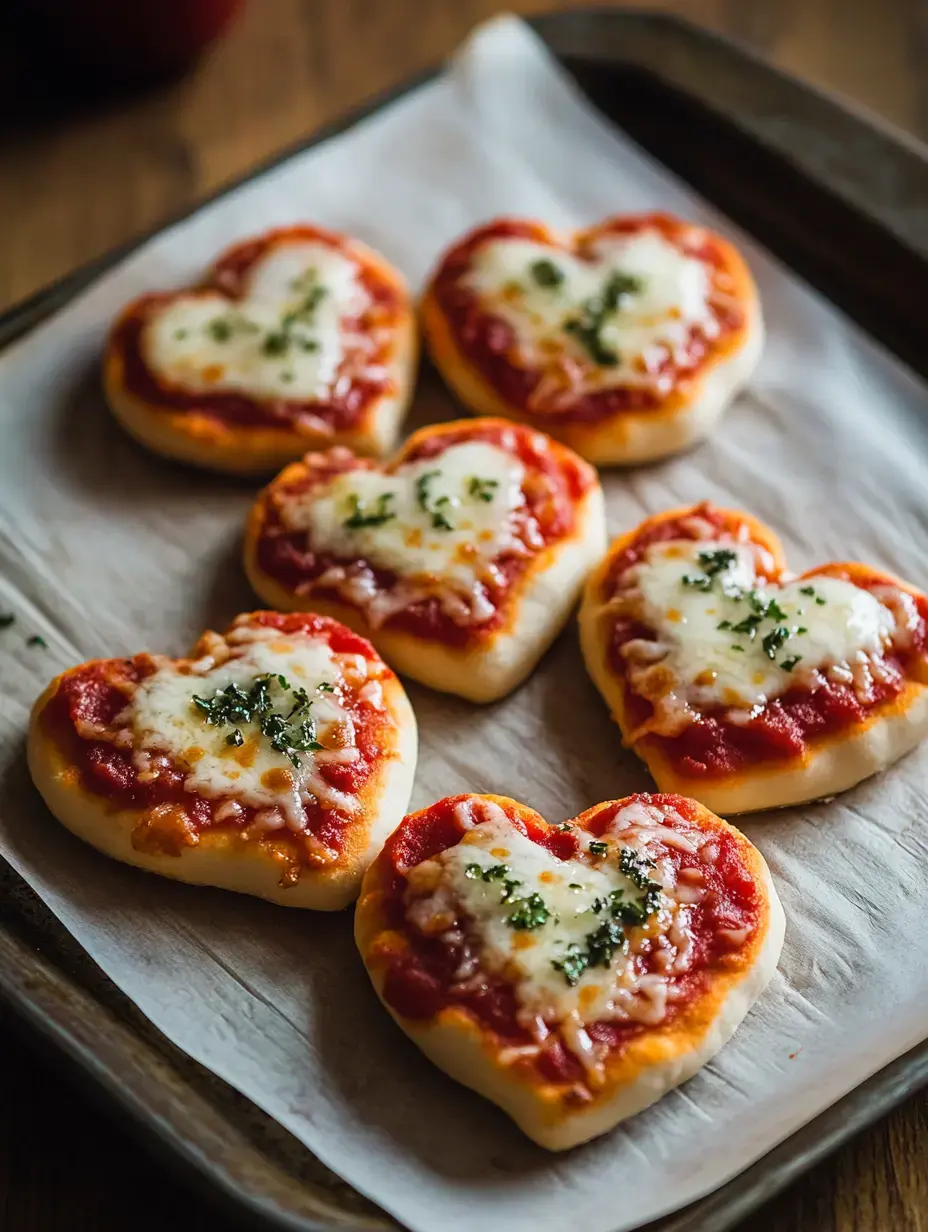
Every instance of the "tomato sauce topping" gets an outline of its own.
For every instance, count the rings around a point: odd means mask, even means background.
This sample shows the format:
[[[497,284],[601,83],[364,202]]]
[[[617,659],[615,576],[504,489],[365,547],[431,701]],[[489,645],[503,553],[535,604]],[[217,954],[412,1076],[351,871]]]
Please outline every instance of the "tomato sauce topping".
[[[862,702],[851,686],[827,679],[814,690],[797,687],[768,702],[759,714],[745,722],[732,723],[724,706],[700,712],[699,721],[691,724],[678,736],[669,737],[650,732],[643,739],[658,743],[680,774],[703,779],[723,777],[764,761],[802,757],[815,742],[866,720],[876,709],[892,701],[905,688],[913,663],[928,651],[928,599],[913,594],[921,619],[907,649],[889,646],[883,656],[892,670],[872,683],[870,702]],[[604,598],[613,593],[626,570],[640,560],[650,544],[691,537],[683,523],[694,515],[716,530],[716,539],[735,535],[748,524],[733,514],[704,504],[676,519],[655,520],[613,560],[604,588]],[[620,648],[631,639],[656,640],[655,631],[639,623],[619,619],[614,623],[609,648],[610,669],[623,678],[627,716],[633,727],[645,722],[653,712],[652,704],[635,692],[627,680]],[[825,566],[802,575],[812,581],[817,575],[837,577],[871,591],[887,585],[887,576],[856,566],[853,573],[839,566]],[[776,585],[780,575],[759,565],[757,572],[761,579]]]
[[[394,390],[394,381],[383,369],[391,360],[395,343],[386,340],[366,357],[366,367],[381,374],[361,377],[340,372],[331,395],[325,402],[259,398],[238,392],[190,393],[153,373],[143,355],[142,334],[151,315],[178,297],[220,291],[233,303],[245,297],[247,274],[272,246],[292,240],[318,241],[355,258],[359,266],[359,281],[369,296],[369,304],[358,318],[343,317],[342,326],[357,333],[390,328],[399,321],[404,307],[401,292],[374,267],[347,251],[340,236],[309,225],[275,229],[260,238],[246,241],[225,253],[204,284],[178,292],[151,293],[136,300],[117,323],[111,342],[123,361],[125,389],[153,409],[171,412],[191,412],[223,425],[292,431],[304,415],[320,421],[333,432],[349,429],[358,422],[375,400]]]
[[[485,584],[495,614],[478,625],[464,626],[451,619],[436,596],[419,599],[385,619],[383,626],[458,647],[493,633],[504,624],[506,598],[540,553],[576,531],[576,505],[597,481],[593,469],[569,452],[553,446],[547,438],[519,424],[462,424],[460,428],[427,436],[399,459],[398,465],[438,456],[450,447],[466,441],[485,441],[512,451],[525,466],[524,506],[513,514],[514,521],[533,520],[541,542],[525,555],[504,554],[494,562],[498,582]],[[322,576],[330,567],[351,562],[314,550],[305,530],[290,530],[281,521],[278,502],[324,486],[341,472],[374,468],[377,464],[340,449],[306,456],[304,473],[295,481],[268,489],[263,496],[263,514],[256,558],[262,571],[292,591]],[[379,590],[390,591],[401,580],[395,572],[369,565]],[[312,587],[312,595],[348,604],[351,600],[333,588]]]
[[[500,1046],[525,1046],[536,1042],[517,1019],[518,1003],[516,987],[494,974],[482,971],[478,984],[468,980],[466,989],[454,983],[462,952],[457,943],[423,933],[407,917],[404,898],[408,870],[460,842],[464,834],[454,815],[455,806],[474,798],[463,794],[445,799],[416,814],[408,816],[388,840],[380,859],[385,927],[402,933],[407,944],[402,948],[374,945],[369,957],[387,965],[383,996],[399,1015],[416,1020],[428,1020],[449,1006],[467,1010],[485,1030],[494,1032]],[[692,965],[685,973],[669,976],[676,990],[660,1026],[669,1025],[703,993],[709,974],[729,970],[738,953],[718,930],[754,930],[764,908],[755,878],[744,862],[736,836],[722,827],[710,835],[715,857],[710,861],[668,844],[664,852],[676,871],[698,867],[707,890],[705,901],[693,910],[691,921],[694,948]],[[565,1045],[552,1022],[551,1031],[535,1055],[515,1062],[553,1083],[584,1084],[584,1066]],[[678,813],[685,823],[699,824],[693,801],[676,795],[639,793],[583,816],[584,827],[595,837],[605,833],[619,809],[638,801]],[[576,857],[580,847],[573,833],[535,818],[505,809],[512,826],[562,859]],[[650,1029],[640,1022],[599,1021],[584,1023],[588,1035],[611,1055],[621,1055],[631,1041]],[[648,946],[635,960],[639,976],[654,969]],[[452,929],[467,932],[468,921],[462,914]]]
[[[124,747],[105,737],[121,727],[117,719],[130,703],[136,686],[159,669],[159,661],[145,652],[130,658],[89,661],[65,673],[57,690],[43,712],[41,723],[70,766],[76,769],[83,789],[107,800],[114,809],[152,810],[159,806],[177,806],[179,816],[173,823],[195,839],[204,830],[247,831],[259,809],[241,804],[238,816],[220,819],[216,815],[234,794],[207,799],[184,788],[186,769],[172,764],[160,769],[156,778],[148,779],[135,765],[132,746]],[[360,757],[353,764],[319,764],[316,772],[334,790],[356,796],[370,778],[382,750],[389,721],[384,712],[362,702],[347,684],[341,691],[341,701],[352,717]],[[334,621],[312,614],[256,613],[250,624],[280,629],[283,634],[304,634],[324,637],[335,654],[358,654],[369,660],[377,656],[368,642]],[[309,804],[304,806],[306,834],[336,853],[345,849],[351,821],[340,811]],[[299,834],[284,828],[263,835],[270,842],[290,848],[298,861],[313,862]]]
[[[682,389],[730,345],[732,335],[745,327],[745,313],[731,298],[724,250],[712,235],[661,213],[615,217],[584,233],[575,254],[591,257],[595,241],[607,235],[628,235],[652,229],[710,267],[714,284],[722,296],[709,302],[719,330],[711,339],[695,324],[685,347],[676,348],[675,358],[667,357],[653,375],[676,377],[669,395],[643,385],[619,385],[580,393],[566,405],[548,408],[534,406],[532,397],[545,375],[542,367],[524,367],[516,357],[517,336],[511,324],[488,308],[477,292],[463,281],[470,269],[475,251],[490,240],[526,239],[550,245],[554,253],[560,250],[542,226],[524,220],[503,219],[475,229],[448,253],[435,275],[432,291],[463,353],[508,404],[518,407],[522,413],[553,423],[593,422],[631,411],[660,410],[668,401],[678,397]],[[702,237],[698,244],[688,242],[697,231]]]

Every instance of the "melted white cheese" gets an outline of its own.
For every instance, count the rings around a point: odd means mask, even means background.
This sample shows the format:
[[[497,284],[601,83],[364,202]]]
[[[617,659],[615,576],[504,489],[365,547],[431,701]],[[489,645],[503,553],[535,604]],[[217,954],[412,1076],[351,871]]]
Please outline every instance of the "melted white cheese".
[[[715,706],[760,706],[792,687],[811,670],[858,662],[860,656],[879,656],[892,636],[895,625],[892,615],[871,593],[843,580],[826,576],[797,580],[779,587],[757,583],[752,550],[740,545],[679,541],[652,545],[633,572],[633,583],[642,596],[637,613],[645,624],[655,630],[663,651],[658,667],[669,669],[677,696],[700,709]],[[735,553],[735,560],[713,577],[710,591],[684,583],[683,579],[706,577],[699,553],[721,549]],[[753,635],[732,630],[757,610],[744,592],[752,589],[760,602],[774,600],[785,616],[766,616],[757,624]],[[772,648],[773,658],[764,647],[764,638],[779,626],[789,630],[790,637]],[[789,671],[781,666],[799,658]],[[815,594],[803,594],[811,586]]]
[[[285,754],[276,751],[254,722],[238,724],[245,742],[237,748],[226,741],[233,727],[210,725],[191,699],[196,695],[208,699],[233,682],[247,691],[256,677],[268,673],[283,675],[292,687],[286,692],[275,679],[270,694],[274,711],[285,713],[291,708],[294,688],[303,687],[314,700],[309,712],[316,725],[316,739],[324,745],[337,727],[339,747],[354,747],[354,726],[332,693],[318,690],[321,684],[336,685],[341,679],[340,668],[325,641],[307,638],[278,635],[242,644],[242,652],[221,665],[197,672],[182,673],[169,663],[141,682],[127,712],[141,766],[149,770],[156,754],[164,754],[185,773],[184,788],[210,799],[226,795],[246,806],[279,811],[279,823],[299,831],[305,827],[303,803],[317,801],[324,807],[351,806],[317,779],[317,753],[299,752],[299,767],[294,766]]]
[[[479,963],[482,970],[498,974],[514,985],[520,1022],[529,1027],[541,1021],[549,1025],[570,1020],[576,1025],[606,1018],[657,1021],[663,1016],[667,980],[679,955],[692,949],[687,908],[678,903],[672,864],[659,858],[667,854],[663,842],[675,834],[633,805],[628,817],[618,814],[606,836],[612,840],[595,865],[577,857],[562,861],[515,829],[507,819],[488,812],[490,820],[470,827],[461,842],[412,871],[411,887],[420,875],[432,893],[407,906],[410,918],[428,931],[435,920],[444,927],[449,919],[467,916],[466,933],[479,942]],[[608,966],[589,966],[573,987],[555,965],[575,951],[585,951],[588,938],[609,916],[596,902],[619,890],[627,903],[639,902],[643,892],[619,870],[618,857],[622,845],[654,857],[653,876],[663,888],[659,907],[643,926],[623,926],[630,946],[616,950]],[[551,914],[543,925],[531,930],[514,929],[509,921],[518,900],[537,893]],[[662,975],[637,975],[634,955],[644,939],[660,940],[667,953]],[[506,875],[484,880],[478,871],[506,865]],[[584,849],[591,838],[585,831],[575,831]],[[662,983],[657,1014],[653,1000],[656,984]],[[504,878],[521,884],[506,893]]]
[[[409,579],[431,578],[469,594],[492,561],[515,542],[510,515],[523,505],[524,466],[508,452],[487,442],[473,441],[451,446],[437,457],[400,466],[394,473],[359,470],[336,477],[324,490],[315,489],[283,507],[283,519],[292,528],[309,530],[311,546],[346,560],[361,559]],[[389,516],[376,526],[352,524],[382,509]]]
[[[141,336],[142,353],[151,370],[163,379],[192,392],[236,392],[255,398],[318,401],[330,396],[345,352],[344,319],[363,312],[368,296],[358,279],[359,267],[355,261],[327,245],[316,242],[297,241],[276,245],[250,270],[245,296],[232,302],[218,291],[175,296],[149,318]],[[314,283],[325,289],[314,309],[292,324],[288,347],[268,353],[268,338],[280,334],[286,315],[301,306]]]
[[[559,353],[593,364],[581,342],[563,328],[566,321],[577,313],[585,301],[597,298],[613,273],[628,274],[640,279],[640,289],[623,297],[617,311],[607,318],[599,334],[603,344],[619,355],[617,365],[595,368],[594,376],[600,387],[647,381],[668,355],[675,356],[697,324],[711,337],[717,330],[717,321],[708,303],[712,285],[706,264],[686,254],[655,231],[644,231],[631,236],[605,236],[596,243],[592,259],[586,260],[562,250],[528,240],[510,239],[491,240],[477,250],[465,282],[479,293],[490,309],[513,326],[526,363],[543,363]],[[556,287],[540,285],[530,270],[538,262],[553,263],[564,278]]]

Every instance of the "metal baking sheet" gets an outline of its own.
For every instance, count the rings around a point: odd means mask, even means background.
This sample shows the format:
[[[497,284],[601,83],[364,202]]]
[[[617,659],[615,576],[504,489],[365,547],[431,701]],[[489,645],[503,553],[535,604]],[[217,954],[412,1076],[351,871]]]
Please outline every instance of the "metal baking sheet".
[[[620,13],[576,14],[537,19],[536,27],[601,110],[845,309],[896,353],[924,371],[926,347],[907,297],[922,283],[928,242],[918,230],[912,201],[925,198],[928,164],[919,149],[875,128],[725,43],[670,18]],[[328,1171],[293,1139],[236,1093],[170,1046],[99,972],[11,870],[3,874],[0,943],[0,983],[31,1033],[57,1046],[77,1072],[114,1098],[146,1135],[192,1169],[192,1174],[256,1226],[308,1229],[389,1227],[393,1222]],[[652,1227],[672,1230],[727,1228],[842,1141],[928,1080],[928,1048],[920,1048],[898,1060],[718,1192]],[[124,249],[77,273],[0,318],[0,341],[8,341],[58,308],[129,249]],[[311,138],[301,149],[334,134],[390,100],[384,100]],[[809,232],[835,237],[826,244],[809,244]],[[854,244],[855,262],[839,259]]]

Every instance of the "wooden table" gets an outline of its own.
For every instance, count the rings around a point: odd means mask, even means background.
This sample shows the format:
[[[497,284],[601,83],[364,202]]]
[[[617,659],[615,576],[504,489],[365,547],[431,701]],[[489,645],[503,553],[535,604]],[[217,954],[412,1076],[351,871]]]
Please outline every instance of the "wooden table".
[[[125,103],[76,111],[48,101],[26,66],[1,45],[0,210],[5,232],[0,251],[0,308],[188,205],[267,155],[368,96],[446,54],[474,23],[505,6],[494,0],[252,0],[239,22],[207,62],[185,81]],[[145,1232],[181,1223],[208,1232],[228,1226],[90,1105],[0,1024],[0,1232],[104,1232],[128,1227]],[[917,0],[679,0],[665,6],[750,43],[785,68],[864,103],[902,127],[928,139],[928,22]],[[928,1228],[928,1102],[922,1095],[852,1142],[744,1225],[754,1232],[916,1232]],[[539,5],[511,0],[507,7],[525,12]]]

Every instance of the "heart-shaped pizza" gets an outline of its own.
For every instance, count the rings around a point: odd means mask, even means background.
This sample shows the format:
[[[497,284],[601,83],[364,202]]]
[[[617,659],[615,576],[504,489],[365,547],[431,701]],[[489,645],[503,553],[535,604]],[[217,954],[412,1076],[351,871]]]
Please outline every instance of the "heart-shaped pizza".
[[[396,1022],[440,1068],[502,1107],[531,1138],[551,1150],[565,1149],[604,1133],[694,1074],[730,1037],[776,970],[784,934],[783,912],[762,856],[741,833],[693,801],[674,795],[638,795],[597,805],[570,822],[551,825],[535,811],[506,797],[469,795],[447,798],[404,819],[364,878],[356,913],[356,940],[375,989]]]
[[[606,545],[603,495],[594,469],[565,447],[526,427],[499,420],[467,420],[427,427],[413,434],[389,463],[381,467],[342,448],[311,454],[284,470],[258,498],[246,531],[245,566],[253,586],[264,602],[281,610],[315,610],[334,616],[371,639],[393,668],[435,688],[485,703],[507,694],[531,671],[569,616],[586,576]]]
[[[249,893],[282,905],[330,910],[342,908],[355,897],[365,869],[406,810],[416,766],[416,719],[401,684],[368,643],[335,621],[319,616],[258,612],[239,616],[225,635],[206,632],[186,660],[144,653],[127,658],[93,660],[64,672],[49,685],[33,708],[28,747],[31,775],[53,814],[74,833],[113,858],[175,879]]]
[[[487,223],[461,238],[442,259],[421,304],[423,329],[433,359],[453,391],[473,413],[502,415],[540,427],[596,463],[635,463],[668,456],[705,436],[738,389],[750,378],[763,346],[763,325],[756,289],[747,266],[732,244],[704,228],[661,213],[612,217],[590,228],[561,236],[535,220],[505,219]]]
[[[830,563],[794,577],[786,572],[783,550],[773,533],[749,514],[704,505],[657,514],[617,540],[588,582],[580,616],[581,643],[588,669],[619,724],[625,741],[647,764],[659,788],[688,794],[721,813],[739,813],[789,805],[841,792],[894,762],[928,734],[928,598],[897,578],[857,562]]]
[[[130,303],[117,318],[107,344],[104,368],[105,391],[114,414],[138,440],[163,455],[215,469],[247,474],[273,470],[313,447],[340,443],[374,456],[392,449],[411,394],[418,351],[414,315],[402,277],[384,258],[354,239],[310,225],[280,228],[236,244],[221,255],[201,284],[176,291],[148,294]]]

